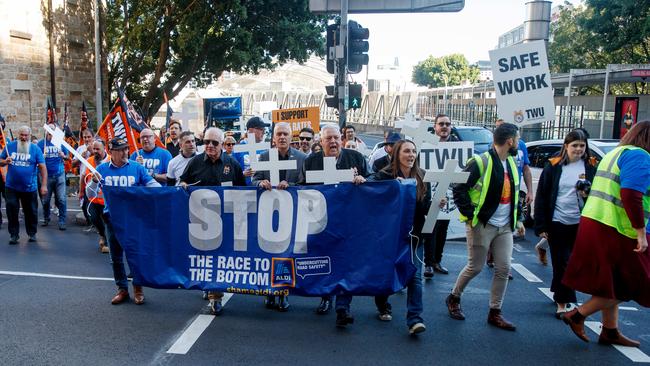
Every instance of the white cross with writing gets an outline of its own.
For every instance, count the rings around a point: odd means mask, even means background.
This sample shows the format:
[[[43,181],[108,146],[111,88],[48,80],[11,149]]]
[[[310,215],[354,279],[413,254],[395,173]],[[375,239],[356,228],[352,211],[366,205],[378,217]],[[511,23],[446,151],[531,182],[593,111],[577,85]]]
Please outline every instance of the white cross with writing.
[[[255,171],[269,171],[270,177],[270,182],[272,186],[277,186],[280,182],[280,170],[295,170],[297,167],[297,160],[279,160],[279,153],[277,148],[273,148],[268,151],[269,155],[269,160],[263,162],[261,161],[251,162],[251,168]]]
[[[430,233],[433,231],[440,209],[439,205],[443,197],[445,197],[448,189],[452,183],[466,183],[470,174],[469,172],[457,172],[458,164],[458,159],[450,159],[445,162],[443,170],[427,170],[424,178],[424,182],[438,183],[434,194],[432,200],[430,208],[427,214],[425,222],[422,231],[424,233]]]
[[[252,135],[247,137],[247,144],[239,144],[234,146],[234,152],[247,152],[249,156],[249,164],[256,163],[258,160],[257,151],[262,150],[266,150],[270,149],[270,142],[265,142],[263,141],[259,143],[255,142],[255,137],[256,136]],[[244,167],[241,168],[244,169]]]
[[[409,136],[419,149],[425,148],[425,145],[434,146],[439,144],[440,137],[435,134],[430,133],[428,130],[428,123],[425,121],[416,121],[411,119],[412,120],[405,120],[401,131],[405,136]]]
[[[323,157],[323,170],[312,170],[306,171],[306,183],[312,183],[335,184],[342,182],[352,182],[355,174],[353,169],[342,169],[340,170],[336,168],[336,157]]]
[[[173,113],[173,117],[180,122],[184,131],[187,131],[189,128],[189,120],[198,118],[198,113],[185,111],[184,107],[182,111],[176,112]]]
[[[46,124],[43,126],[46,131],[52,135],[51,143],[59,148],[60,152],[62,147],[66,148],[75,157],[87,168],[94,174],[98,174],[96,170],[78,151],[68,144],[65,140],[65,134],[62,130],[57,127],[53,130]]]

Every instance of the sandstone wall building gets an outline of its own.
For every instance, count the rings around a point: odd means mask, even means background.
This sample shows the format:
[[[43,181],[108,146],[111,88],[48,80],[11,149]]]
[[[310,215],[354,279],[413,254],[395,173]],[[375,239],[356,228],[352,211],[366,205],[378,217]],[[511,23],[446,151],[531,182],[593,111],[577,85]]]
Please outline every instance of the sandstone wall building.
[[[36,136],[42,136],[42,128],[45,118],[45,105],[48,95],[55,101],[59,121],[63,121],[64,102],[69,104],[69,122],[73,130],[79,129],[81,102],[85,101],[88,110],[90,126],[94,126],[96,121],[94,35],[94,0],[0,0],[0,112],[6,119],[8,128],[12,129],[15,136],[17,127],[24,124],[31,126]],[[107,90],[106,85],[106,72],[102,71],[103,90]],[[103,100],[104,109],[108,101]]]

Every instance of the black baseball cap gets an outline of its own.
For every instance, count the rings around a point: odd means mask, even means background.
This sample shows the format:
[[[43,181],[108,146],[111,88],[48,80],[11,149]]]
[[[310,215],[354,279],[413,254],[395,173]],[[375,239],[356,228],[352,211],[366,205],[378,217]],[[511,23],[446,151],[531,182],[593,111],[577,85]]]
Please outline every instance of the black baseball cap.
[[[246,125],[246,129],[255,128],[265,129],[266,125],[263,120],[259,117],[258,116],[254,116],[247,121]]]
[[[129,144],[127,140],[123,138],[119,137],[114,137],[116,138],[111,139],[109,143],[110,149],[113,150],[118,150],[129,147]]]

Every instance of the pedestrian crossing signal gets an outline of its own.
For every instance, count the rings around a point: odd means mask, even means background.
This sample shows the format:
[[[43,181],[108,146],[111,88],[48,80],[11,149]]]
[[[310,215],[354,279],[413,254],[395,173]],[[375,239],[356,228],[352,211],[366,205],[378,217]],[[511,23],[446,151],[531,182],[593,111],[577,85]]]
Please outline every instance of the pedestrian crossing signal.
[[[349,103],[349,108],[352,109],[358,109],[361,107],[362,99],[362,85],[360,84],[349,84],[349,89],[348,93],[349,97],[348,99]]]

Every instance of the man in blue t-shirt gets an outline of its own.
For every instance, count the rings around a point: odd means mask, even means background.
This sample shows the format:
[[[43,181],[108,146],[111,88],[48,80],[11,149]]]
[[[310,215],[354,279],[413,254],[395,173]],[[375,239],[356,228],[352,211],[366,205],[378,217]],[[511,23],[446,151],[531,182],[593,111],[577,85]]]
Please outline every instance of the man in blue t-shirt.
[[[55,203],[58,210],[58,226],[59,230],[66,230],[65,224],[66,220],[66,182],[64,168],[64,160],[68,160],[68,150],[60,146],[56,146],[51,143],[52,135],[48,132],[45,139],[38,142],[38,146],[43,153],[47,170],[47,185],[48,193],[42,198],[43,212],[43,220],[42,225],[47,226],[50,221],[50,205],[52,194],[55,194]],[[48,125],[53,131],[57,126],[52,123]]]
[[[109,147],[111,156],[110,161],[99,165],[96,169],[99,175],[94,175],[91,182],[87,185],[86,192],[88,198],[92,199],[98,196],[100,185],[126,187],[135,186],[160,187],[159,183],[155,181],[143,166],[128,158],[129,144],[125,139],[117,137],[111,140]],[[112,298],[111,303],[117,305],[129,299],[128,282],[124,264],[124,250],[115,235],[111,222],[111,216],[126,214],[121,212],[111,212],[109,208],[109,200],[104,198],[105,205],[104,209],[105,231],[109,247],[114,277],[118,290],[116,295]],[[134,281],[133,285],[134,295],[134,302],[139,305],[144,303],[144,296],[142,287]]]
[[[169,162],[172,158],[172,156],[170,152],[155,145],[155,136],[153,131],[147,128],[146,128],[141,131],[140,136],[142,147],[139,151],[135,152],[131,155],[130,159],[135,161],[144,166],[148,174],[154,178],[158,182],[162,185],[166,185],[167,179],[167,170]]]
[[[17,244],[19,239],[19,224],[18,217],[21,204],[22,205],[25,221],[25,226],[30,242],[36,241],[38,200],[37,190],[38,186],[37,176],[40,172],[40,192],[41,196],[47,195],[47,171],[42,151],[30,141],[31,129],[25,125],[19,128],[19,137],[17,141],[9,142],[0,155],[0,166],[8,166],[6,177],[6,205],[10,240],[9,244]]]

